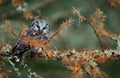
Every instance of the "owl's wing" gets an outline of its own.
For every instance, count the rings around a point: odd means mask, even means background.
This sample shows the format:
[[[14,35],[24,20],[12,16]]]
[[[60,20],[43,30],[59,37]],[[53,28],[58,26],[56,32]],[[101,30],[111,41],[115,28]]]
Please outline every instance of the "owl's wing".
[[[14,55],[17,54],[22,53],[30,49],[30,46],[26,43],[23,41],[22,40],[18,41],[18,42],[13,48],[10,54],[10,55]]]
[[[36,36],[41,35],[39,33],[34,31],[35,30],[30,29],[26,30],[26,31],[23,35],[30,38],[34,38]]]
[[[20,62],[19,63],[21,66],[24,62],[25,57],[28,53],[28,50],[30,50],[30,48],[29,44],[28,44],[25,42],[21,40],[19,41],[18,42],[15,46],[14,46],[9,55],[10,57],[11,55],[16,62]],[[13,57],[13,56],[17,56],[17,58]],[[18,58],[18,61],[17,60]]]

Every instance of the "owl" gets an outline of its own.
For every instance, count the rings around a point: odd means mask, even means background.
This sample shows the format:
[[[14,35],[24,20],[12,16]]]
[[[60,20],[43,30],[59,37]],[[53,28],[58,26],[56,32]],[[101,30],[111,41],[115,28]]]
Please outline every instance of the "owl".
[[[40,41],[48,40],[50,32],[50,27],[49,23],[45,20],[41,19],[37,19],[33,21],[29,27],[23,34],[23,36],[28,37],[31,39],[36,39]],[[17,60],[20,64],[21,66],[24,62],[24,60],[26,56],[27,55],[29,50],[31,49],[30,44],[26,43],[24,40],[20,40],[16,43],[18,44],[15,44],[15,45],[11,51],[10,54],[12,56],[16,56],[17,54]],[[38,52],[42,52],[42,47],[38,47],[34,46],[36,47],[31,48],[37,51]]]

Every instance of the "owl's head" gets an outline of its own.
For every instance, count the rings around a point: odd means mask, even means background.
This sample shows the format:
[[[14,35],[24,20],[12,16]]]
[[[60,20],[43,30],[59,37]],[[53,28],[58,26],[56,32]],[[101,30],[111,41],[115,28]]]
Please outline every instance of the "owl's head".
[[[50,32],[50,27],[49,23],[45,20],[41,19],[38,19],[34,20],[31,24],[30,28],[34,31],[41,34],[49,34]]]

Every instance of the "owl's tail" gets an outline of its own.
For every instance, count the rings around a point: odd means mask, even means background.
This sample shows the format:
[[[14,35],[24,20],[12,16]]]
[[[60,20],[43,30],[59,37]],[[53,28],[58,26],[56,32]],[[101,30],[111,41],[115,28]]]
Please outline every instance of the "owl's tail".
[[[12,49],[6,56],[7,56],[19,63],[21,66],[23,63],[25,58],[28,53],[29,49],[30,51],[30,46],[24,42],[23,41],[19,41]]]

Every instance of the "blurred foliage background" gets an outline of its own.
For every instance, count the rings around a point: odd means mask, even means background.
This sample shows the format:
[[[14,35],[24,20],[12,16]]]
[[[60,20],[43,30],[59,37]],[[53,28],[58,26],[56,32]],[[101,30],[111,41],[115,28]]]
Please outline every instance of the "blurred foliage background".
[[[79,22],[78,18],[72,13],[72,7],[75,7],[80,10],[80,12],[84,15],[89,19],[90,19],[90,15],[92,15],[95,11],[98,8],[102,10],[106,16],[105,27],[108,31],[109,30],[114,33],[119,34],[120,32],[120,7],[119,5],[113,6],[112,7],[108,0],[20,0],[24,2],[20,5],[24,8],[22,9],[26,8],[33,14],[41,16],[39,17],[45,19],[50,22],[51,28],[51,32],[55,32],[62,22],[69,18],[73,18],[75,20],[74,21],[73,25],[64,30],[63,35],[58,36],[59,40],[58,41],[54,41],[54,45],[52,45],[58,49],[65,50],[70,50],[74,49],[81,50],[85,49],[89,50],[93,50],[100,49],[100,47],[94,32],[93,31],[89,25],[83,22],[84,23]],[[44,77],[45,78],[72,78],[71,73],[71,72],[66,69],[62,64],[56,61],[52,61],[50,60],[46,62],[45,60],[40,59],[36,60],[35,58],[31,59],[32,58],[27,58],[28,60],[27,62],[30,68],[34,71],[38,73],[39,75]],[[22,8],[19,6],[17,7],[13,6],[12,1],[15,1],[13,0],[0,0],[0,1],[4,1],[0,3],[0,26],[5,20],[9,20],[13,23],[13,27],[16,33],[19,34],[20,30],[24,24],[28,25],[28,27],[33,20],[34,19],[26,19],[23,12],[20,9]],[[100,65],[101,69],[105,71],[111,78],[120,78],[120,64],[119,66],[120,62],[118,61],[112,61],[112,63],[110,62]],[[9,41],[13,44],[15,44],[17,42],[18,38],[15,37],[10,34],[10,33],[3,30],[0,30],[0,45],[1,45],[5,42],[9,42]],[[104,46],[106,48],[112,48],[112,49],[116,48],[116,42],[110,39],[103,37],[100,38],[103,40]],[[16,77],[15,73],[11,73],[9,78]],[[23,77],[27,78],[23,75]],[[109,63],[109,67],[108,65]]]

